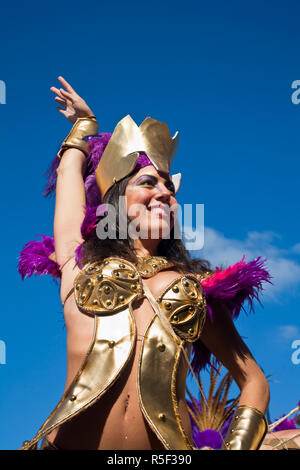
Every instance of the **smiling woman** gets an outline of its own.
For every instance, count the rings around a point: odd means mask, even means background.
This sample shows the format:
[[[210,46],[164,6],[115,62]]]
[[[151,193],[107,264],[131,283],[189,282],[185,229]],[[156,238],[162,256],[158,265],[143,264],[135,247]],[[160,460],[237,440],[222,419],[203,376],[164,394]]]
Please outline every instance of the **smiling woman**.
[[[267,424],[264,416],[269,400],[268,383],[249,350],[234,327],[233,319],[238,315],[244,301],[257,298],[263,282],[270,279],[259,258],[248,263],[243,260],[225,270],[212,270],[208,261],[192,259],[180,238],[175,237],[177,202],[176,197],[180,184],[180,175],[171,175],[170,168],[178,145],[178,134],[172,137],[166,124],[148,117],[138,127],[129,115],[120,121],[112,134],[98,134],[98,126],[93,112],[65,80],[58,77],[65,89],[51,88],[58,103],[64,107],[59,109],[74,125],[51,167],[47,194],[56,188],[56,199],[54,223],[54,240],[46,237],[39,246],[44,255],[36,262],[37,245],[27,244],[21,254],[19,268],[22,276],[48,272],[61,279],[61,294],[67,331],[67,373],[64,395],[32,440],[24,442],[22,449],[34,449],[42,438],[42,448],[63,449],[194,449],[192,428],[185,396],[186,378],[189,370],[193,375],[208,363],[211,353],[228,368],[241,391],[239,405],[234,416],[235,425],[223,439],[223,447],[229,449],[258,449],[267,431]],[[112,220],[102,207],[113,206],[118,217]],[[117,236],[110,237],[112,225]],[[125,237],[121,225],[126,227]],[[99,232],[108,236],[99,237]]]
[[[159,240],[168,236],[175,222],[174,212],[177,208],[177,202],[175,198],[175,190],[174,183],[167,177],[161,176],[154,166],[150,165],[138,171],[136,175],[130,179],[127,185],[125,193],[126,201],[126,211],[131,222],[129,226],[130,237],[134,236],[132,226],[138,231],[141,237],[150,240]],[[158,192],[159,198],[154,199],[150,197],[154,189]]]

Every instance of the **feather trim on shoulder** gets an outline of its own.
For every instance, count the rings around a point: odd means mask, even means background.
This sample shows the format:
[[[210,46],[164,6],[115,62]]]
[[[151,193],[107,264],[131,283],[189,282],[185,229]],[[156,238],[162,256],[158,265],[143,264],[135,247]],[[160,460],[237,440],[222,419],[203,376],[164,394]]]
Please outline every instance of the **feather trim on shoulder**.
[[[55,252],[55,245],[54,238],[41,234],[42,240],[38,240],[27,242],[21,251],[19,256],[18,271],[22,278],[22,280],[33,275],[39,276],[44,275],[50,275],[55,278],[61,278],[61,271],[60,266],[56,261],[51,259],[50,255]],[[84,205],[85,215],[81,227],[81,234],[84,241],[75,249],[75,261],[79,262],[82,257],[82,248],[85,241],[96,234],[96,228],[99,217],[96,215],[98,206],[92,206]]]
[[[263,288],[263,282],[271,283],[271,277],[265,266],[266,260],[259,257],[249,262],[245,262],[245,255],[241,260],[235,264],[223,270],[217,267],[215,273],[210,277],[208,277],[201,282],[208,306],[208,310],[211,310],[210,303],[221,302],[230,310],[233,319],[237,318],[240,312],[241,308],[245,311],[243,304],[247,299],[250,306],[250,312],[253,311],[253,300],[255,299],[260,303],[259,294]]]
[[[243,305],[246,300],[249,304],[249,313],[254,311],[253,302],[255,298],[261,305],[259,295],[263,289],[263,282],[271,283],[271,276],[265,267],[266,259],[257,258],[249,262],[245,262],[245,255],[241,260],[233,265],[222,270],[217,267],[213,275],[205,278],[201,283],[206,300],[207,308],[211,321],[213,321],[216,309],[216,305],[221,304],[228,309],[233,319],[237,319],[242,308],[246,314],[247,312]],[[192,362],[192,366],[195,371],[199,371],[209,363],[211,354],[202,342],[200,338],[197,342],[193,343],[193,350],[194,354]]]

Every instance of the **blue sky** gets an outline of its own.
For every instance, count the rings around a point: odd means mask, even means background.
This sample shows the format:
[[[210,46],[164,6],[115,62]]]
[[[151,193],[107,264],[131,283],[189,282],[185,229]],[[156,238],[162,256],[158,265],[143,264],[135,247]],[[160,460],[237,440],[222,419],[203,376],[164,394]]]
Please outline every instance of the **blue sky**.
[[[205,245],[202,253],[215,264],[235,263],[246,253],[248,258],[266,255],[274,283],[262,296],[263,308],[257,304],[255,315],[239,317],[237,326],[264,372],[270,377],[271,393],[270,413],[273,420],[295,407],[300,397],[300,364],[292,364],[292,342],[300,339],[300,223],[299,219],[300,121],[300,106],[292,103],[292,82],[300,78],[299,41],[299,5],[296,1],[208,2],[197,1],[105,2],[91,0],[85,10],[81,2],[15,2],[1,6],[0,46],[1,50],[0,79],[6,83],[6,104],[0,104],[0,128],[2,175],[2,283],[4,289],[0,327],[0,339],[6,346],[6,364],[0,364],[0,449],[15,449],[34,434],[56,404],[63,390],[66,368],[64,323],[58,285],[47,277],[22,280],[17,272],[18,254],[26,242],[42,233],[53,235],[54,199],[43,199],[44,174],[63,139],[70,129],[70,123],[57,112],[50,86],[58,84],[57,75],[63,75],[86,100],[97,116],[102,131],[111,132],[119,120],[129,113],[139,125],[147,115],[167,123],[172,133],[179,131],[180,143],[172,171],[183,173],[183,183],[178,197],[179,203],[205,204]]]

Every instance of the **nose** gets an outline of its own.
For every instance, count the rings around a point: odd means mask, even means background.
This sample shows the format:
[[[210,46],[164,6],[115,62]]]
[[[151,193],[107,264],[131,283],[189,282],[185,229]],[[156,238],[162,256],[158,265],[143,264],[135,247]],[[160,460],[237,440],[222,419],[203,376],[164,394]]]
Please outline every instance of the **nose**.
[[[160,183],[157,187],[158,191],[159,191],[156,197],[163,200],[169,200],[172,194],[172,191],[166,187],[163,183]]]

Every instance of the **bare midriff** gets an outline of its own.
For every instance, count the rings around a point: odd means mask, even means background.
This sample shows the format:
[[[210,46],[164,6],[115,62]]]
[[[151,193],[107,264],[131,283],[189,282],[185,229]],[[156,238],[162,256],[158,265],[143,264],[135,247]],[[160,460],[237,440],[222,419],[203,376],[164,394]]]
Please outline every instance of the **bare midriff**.
[[[144,334],[154,314],[148,299],[143,298],[133,302],[132,306],[137,332],[137,340],[130,360],[112,387],[93,405],[80,413],[68,422],[53,430],[47,437],[49,441],[54,443],[58,448],[64,450],[89,449],[110,450],[159,450],[165,448],[152,430],[143,415],[139,402],[137,384],[137,376],[140,350]],[[67,331],[67,376],[65,390],[69,387],[85,357],[93,337],[94,329],[94,318],[79,311],[75,301],[74,294],[65,303],[64,312]],[[183,357],[179,366],[177,377],[177,396],[181,421],[190,442],[192,443],[191,428],[185,397],[185,386],[188,367]],[[162,286],[169,284],[174,279],[181,275],[173,271],[164,271],[145,281],[156,298],[162,291]],[[189,356],[189,345],[186,350]]]

